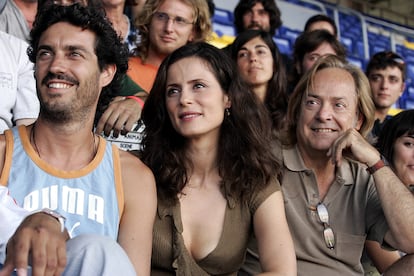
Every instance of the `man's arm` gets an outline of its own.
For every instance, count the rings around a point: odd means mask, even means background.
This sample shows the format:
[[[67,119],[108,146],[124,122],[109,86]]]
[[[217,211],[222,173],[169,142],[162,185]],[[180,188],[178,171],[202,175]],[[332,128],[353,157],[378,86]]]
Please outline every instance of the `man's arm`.
[[[381,200],[382,207],[390,229],[386,234],[384,239],[392,246],[406,253],[414,253],[414,197],[411,192],[400,180],[389,167],[385,167],[376,171],[373,175],[379,197]]]
[[[9,42],[13,43],[13,47],[16,55],[16,60],[18,68],[16,73],[17,75],[16,100],[12,109],[13,111],[13,119],[16,124],[22,124],[29,125],[37,119],[39,113],[40,107],[39,99],[38,99],[36,91],[36,81],[34,77],[34,64],[29,59],[26,50],[29,45],[24,41],[13,39]],[[33,120],[28,122],[19,123],[18,120]]]
[[[36,213],[25,218],[10,239],[7,245],[7,251],[6,260],[3,268],[0,272],[0,276],[9,276],[16,267],[20,271],[26,271],[29,263],[32,265],[32,275],[57,275],[62,273],[66,264],[66,241],[69,237],[67,231],[61,232],[61,225],[55,218],[43,213]],[[4,162],[6,151],[6,143],[4,135],[0,135],[0,172],[3,173]]]
[[[124,211],[122,216],[119,230],[118,241],[128,255],[135,268],[137,275],[150,275],[151,256],[153,227],[157,205],[157,198],[154,177],[150,169],[137,158],[128,152],[120,151],[123,188],[125,200]]]
[[[34,123],[36,120],[35,118],[31,119],[33,118],[22,118],[24,119],[19,119],[15,121],[16,125],[26,125],[26,126]]]
[[[19,275],[27,275],[19,273],[26,272],[29,264],[32,266],[32,275],[59,275],[64,271],[66,264],[66,241],[69,237],[67,231],[61,232],[61,227],[58,221],[49,215],[42,213],[36,213],[25,218],[8,242],[6,260],[3,268],[0,272],[0,276],[9,276],[16,267]]]
[[[5,135],[0,135],[0,180],[2,177],[4,164],[5,160],[6,150],[6,142]],[[5,185],[7,183],[0,183],[1,186],[1,184]]]
[[[379,198],[380,198],[383,210],[390,229],[385,236],[385,241],[395,248],[407,253],[414,253],[414,197],[407,187],[401,181],[389,167],[385,166],[373,172],[373,176]],[[350,129],[335,141],[328,153],[331,157],[333,162],[339,165],[341,163],[342,157],[345,153],[354,159],[365,164],[369,167],[374,166],[380,159],[380,153],[371,145],[354,129]]]
[[[406,255],[396,262],[388,269],[384,272],[383,276],[392,276],[399,275],[397,276],[404,275],[411,275],[414,270],[414,255],[410,254],[412,255]]]
[[[113,136],[118,138],[119,134],[124,135],[132,129],[133,125],[137,122],[141,115],[142,109],[142,105],[146,100],[148,93],[131,79],[128,75],[125,75],[122,80],[121,87],[117,98],[115,97],[101,116],[96,127],[96,133],[100,134],[103,132],[108,137],[113,129]],[[127,96],[134,96],[139,98],[142,102],[140,103],[133,99],[127,98]]]
[[[138,121],[141,116],[142,108],[136,100],[124,97],[125,96],[119,96],[114,98],[99,119],[96,128],[96,133],[101,135],[102,131],[108,137],[113,130],[113,136],[117,138],[120,134],[124,135],[132,130],[133,125]],[[147,96],[146,92],[140,92],[142,93],[137,93],[138,97],[144,102]]]

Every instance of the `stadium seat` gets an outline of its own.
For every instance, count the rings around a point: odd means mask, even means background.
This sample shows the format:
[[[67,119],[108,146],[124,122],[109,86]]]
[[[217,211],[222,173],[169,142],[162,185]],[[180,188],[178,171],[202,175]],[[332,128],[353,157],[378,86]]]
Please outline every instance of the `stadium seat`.
[[[346,48],[348,61],[364,70],[370,57],[375,53],[380,51],[389,50],[395,51],[403,57],[407,65],[406,89],[404,93],[400,98],[396,108],[414,108],[414,29],[397,23],[395,24],[377,17],[372,17],[354,10],[325,1],[307,0],[283,0],[277,3],[282,13],[283,25],[277,31],[273,38],[281,53],[291,55],[295,41],[302,31],[303,25],[308,15],[319,13],[325,13],[332,18],[336,20],[339,31],[339,38]],[[215,41],[217,45],[221,47],[231,42],[236,34],[234,26],[234,16],[233,11],[238,0],[224,0],[220,1],[216,1],[215,13],[212,19],[213,23],[213,29],[217,35]],[[296,5],[298,9],[291,7]],[[368,50],[367,54],[364,49]],[[366,33],[368,37],[364,37]]]
[[[404,107],[402,108],[407,109],[414,109],[414,99],[406,99],[404,105]]]
[[[414,80],[414,63],[407,63],[407,77],[413,80]]]
[[[353,42],[352,38],[345,36],[341,36],[340,40],[345,47],[346,47],[347,51],[348,54],[352,54],[354,53],[353,46]]]
[[[302,31],[298,30],[290,29],[286,28],[284,33],[283,36],[285,38],[289,40],[291,45],[294,45],[295,42],[297,37],[301,34]]]
[[[229,25],[230,24],[224,24],[216,22],[213,22],[213,31],[217,33],[218,36],[228,35],[229,36],[235,36],[236,34],[235,28],[234,28],[233,24]]]
[[[362,58],[357,57],[353,56],[348,56],[347,58],[348,62],[358,67],[362,70],[364,71],[365,70],[365,66],[364,59]]]
[[[284,38],[282,37],[278,37],[274,36],[273,39],[276,44],[278,48],[281,53],[288,54],[290,55],[292,51],[292,48],[289,39]]]
[[[232,25],[234,24],[233,15],[232,11],[230,11],[219,8],[216,7],[214,11],[214,15],[212,19],[213,22],[220,23],[226,25]]]

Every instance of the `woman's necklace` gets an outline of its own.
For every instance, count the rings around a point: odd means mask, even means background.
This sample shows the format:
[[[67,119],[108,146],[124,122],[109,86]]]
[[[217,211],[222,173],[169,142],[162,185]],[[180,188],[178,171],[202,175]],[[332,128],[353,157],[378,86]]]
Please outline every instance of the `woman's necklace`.
[[[36,143],[35,133],[36,123],[34,123],[32,128],[31,131],[30,140],[33,142],[34,148],[39,157],[42,159],[39,149]],[[92,159],[96,156],[97,150],[97,144],[95,141],[96,137],[92,132],[92,148],[93,150],[91,159],[88,161],[94,160]],[[99,144],[99,139],[98,142]]]

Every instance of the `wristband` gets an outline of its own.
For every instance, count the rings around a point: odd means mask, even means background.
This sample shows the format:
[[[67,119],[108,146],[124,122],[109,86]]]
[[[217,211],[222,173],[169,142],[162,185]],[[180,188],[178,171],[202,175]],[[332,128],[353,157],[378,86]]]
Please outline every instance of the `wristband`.
[[[60,229],[62,233],[64,232],[65,228],[65,224],[66,218],[57,212],[52,210],[48,208],[44,208],[39,211],[35,213],[43,213],[53,217],[54,218],[60,223],[61,229]]]
[[[136,96],[126,96],[126,99],[132,99],[136,101],[140,106],[142,109],[145,103],[143,100]]]
[[[383,160],[381,158],[379,161],[374,164],[374,165],[367,168],[366,170],[371,174],[373,174],[378,170],[386,166]]]

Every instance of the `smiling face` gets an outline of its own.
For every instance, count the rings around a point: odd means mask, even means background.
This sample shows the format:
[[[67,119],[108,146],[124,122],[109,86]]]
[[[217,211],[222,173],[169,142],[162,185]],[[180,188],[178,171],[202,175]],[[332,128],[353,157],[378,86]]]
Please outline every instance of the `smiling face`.
[[[414,136],[405,134],[396,139],[394,144],[393,167],[397,175],[405,185],[414,185]]]
[[[194,38],[194,24],[180,24],[176,22],[178,21],[190,23],[194,23],[194,12],[192,7],[179,0],[165,0],[157,9],[157,13],[153,15],[149,28],[149,39],[150,43],[149,48],[149,54],[153,54],[165,56],[171,53],[175,50],[193,40]],[[170,18],[166,21],[164,16],[156,16],[159,14],[167,15]]]
[[[240,49],[237,54],[237,62],[238,70],[242,77],[248,84],[252,86],[267,85],[268,81],[272,78],[273,72],[273,57],[271,51],[267,45],[261,37],[255,37],[243,45]]]
[[[37,84],[37,91],[39,99],[41,103],[42,116],[54,121],[66,122],[74,118],[83,119],[88,115],[93,117],[101,89],[111,81],[115,72],[115,68],[110,66],[102,71],[99,70],[97,58],[95,51],[96,35],[89,30],[74,26],[65,22],[60,22],[52,25],[41,35],[37,49],[35,77]]]
[[[178,133],[187,138],[198,138],[208,135],[212,135],[218,140],[220,126],[221,126],[224,119],[225,109],[230,107],[230,103],[228,97],[224,92],[211,69],[204,60],[196,57],[188,57],[180,60],[171,65],[168,71],[166,90],[166,106],[169,117],[174,128]]]
[[[356,90],[353,78],[347,71],[339,68],[326,68],[319,71],[315,74],[313,87],[309,88],[307,95],[303,96],[296,130],[298,142],[298,146],[309,155],[316,152],[326,152],[337,138],[348,129],[353,128],[360,129],[363,120],[358,118],[357,101]]]

